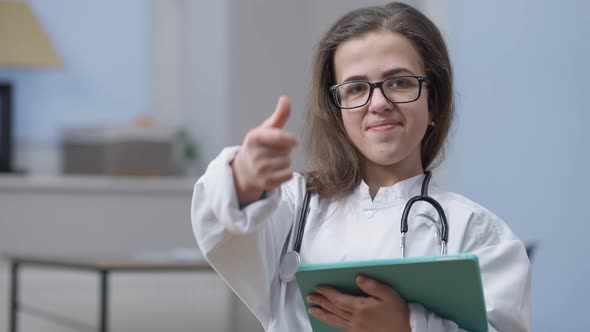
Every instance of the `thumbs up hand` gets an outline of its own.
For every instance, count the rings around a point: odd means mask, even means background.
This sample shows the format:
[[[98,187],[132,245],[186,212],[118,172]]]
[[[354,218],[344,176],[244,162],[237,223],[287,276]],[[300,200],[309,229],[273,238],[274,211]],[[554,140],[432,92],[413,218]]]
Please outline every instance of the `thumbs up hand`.
[[[290,157],[292,149],[299,144],[297,139],[291,134],[283,129],[289,118],[291,110],[291,106],[288,97],[282,95],[279,99],[274,113],[259,126],[248,132],[240,149],[232,162],[232,170],[239,204],[246,204],[251,203],[259,199],[263,192],[274,189],[293,177]]]

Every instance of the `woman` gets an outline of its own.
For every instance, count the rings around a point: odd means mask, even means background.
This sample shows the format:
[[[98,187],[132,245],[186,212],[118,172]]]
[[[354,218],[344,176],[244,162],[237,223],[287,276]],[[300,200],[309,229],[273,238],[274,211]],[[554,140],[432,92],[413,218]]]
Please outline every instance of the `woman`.
[[[356,283],[368,296],[360,297],[343,294],[330,287],[322,287],[307,299],[302,299],[295,282],[281,282],[278,269],[280,258],[290,240],[289,233],[301,207],[306,190],[313,192],[300,253],[303,263],[318,263],[399,258],[399,223],[404,205],[409,198],[419,193],[424,173],[440,155],[450,126],[453,113],[452,70],[445,44],[436,26],[421,13],[406,4],[392,3],[382,7],[362,8],[349,13],[336,22],[320,42],[316,53],[307,122],[306,143],[313,170],[303,175],[292,172],[289,155],[299,141],[283,129],[291,111],[288,99],[281,96],[273,116],[247,134],[241,147],[225,148],[195,185],[192,209],[193,227],[197,241],[210,263],[257,317],[267,331],[311,331],[303,300],[317,304],[308,314],[345,331],[462,331],[454,322],[440,318],[418,304],[408,303],[391,288],[368,278],[359,278]],[[490,331],[528,331],[530,324],[530,265],[523,245],[503,221],[477,204],[459,195],[431,186],[429,194],[441,203],[449,221],[448,253],[475,253],[480,261]],[[437,215],[431,206],[417,204],[410,214],[406,256],[435,255],[439,253]]]

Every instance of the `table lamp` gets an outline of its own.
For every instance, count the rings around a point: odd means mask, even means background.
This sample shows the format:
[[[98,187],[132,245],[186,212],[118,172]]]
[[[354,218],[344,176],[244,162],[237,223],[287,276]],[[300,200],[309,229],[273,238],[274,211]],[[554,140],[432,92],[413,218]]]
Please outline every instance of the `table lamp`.
[[[25,1],[11,0],[0,0],[0,68],[43,68],[62,67],[62,61],[52,46],[44,30]],[[13,172],[12,159],[12,85],[8,82],[0,82],[0,172]]]

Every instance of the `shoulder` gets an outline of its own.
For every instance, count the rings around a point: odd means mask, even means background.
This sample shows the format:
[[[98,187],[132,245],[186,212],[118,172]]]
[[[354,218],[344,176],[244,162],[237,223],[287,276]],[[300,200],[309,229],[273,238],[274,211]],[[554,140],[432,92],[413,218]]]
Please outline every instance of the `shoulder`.
[[[509,227],[507,223],[495,214],[486,208],[470,199],[460,194],[452,192],[438,192],[436,195],[446,213],[449,214],[447,217],[452,225],[451,228],[462,230],[465,236],[465,241],[468,238],[473,241],[473,245],[478,248],[497,245],[503,242],[519,240]]]
[[[481,205],[470,199],[460,194],[454,192],[446,191],[439,191],[434,195],[439,197],[437,198],[447,205],[457,209],[476,214],[489,217],[493,219],[498,218],[496,215]]]

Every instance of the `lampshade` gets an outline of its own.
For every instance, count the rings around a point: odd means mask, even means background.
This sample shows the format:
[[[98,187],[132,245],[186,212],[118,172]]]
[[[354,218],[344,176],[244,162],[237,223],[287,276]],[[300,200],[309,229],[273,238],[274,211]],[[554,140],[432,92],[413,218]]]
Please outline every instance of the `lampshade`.
[[[24,1],[8,0],[0,0],[0,67],[61,67],[62,63],[61,59],[52,46],[45,32],[28,6]]]

